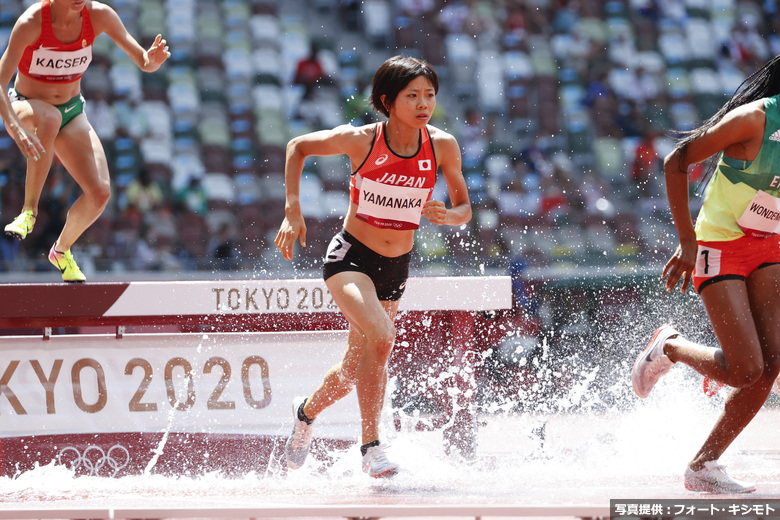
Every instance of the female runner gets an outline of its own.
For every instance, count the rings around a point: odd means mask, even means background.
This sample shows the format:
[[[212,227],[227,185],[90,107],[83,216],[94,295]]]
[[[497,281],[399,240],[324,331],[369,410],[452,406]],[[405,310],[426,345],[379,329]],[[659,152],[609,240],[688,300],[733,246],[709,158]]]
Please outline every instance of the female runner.
[[[5,234],[22,240],[33,230],[41,193],[55,154],[83,191],[70,209],[63,230],[51,248],[48,258],[61,272],[64,282],[78,283],[87,280],[70,253],[71,246],[102,213],[110,198],[110,181],[107,161],[103,147],[83,111],[85,102],[81,94],[81,78],[91,61],[93,40],[104,32],[145,72],[155,72],[170,55],[166,42],[158,35],[150,49],[145,51],[128,32],[116,12],[106,4],[89,0],[42,0],[28,8],[17,20],[12,30],[7,48],[0,59],[0,84],[8,86],[17,70],[14,86],[8,90],[8,96],[0,96],[0,114],[8,132],[27,159],[25,198],[21,214],[5,227]]]
[[[460,147],[453,136],[428,124],[436,105],[439,77],[430,65],[416,58],[396,56],[387,60],[376,72],[372,83],[371,104],[389,120],[357,127],[345,125],[292,138],[287,147],[285,175],[286,191],[285,217],[274,242],[286,260],[292,259],[296,238],[306,247],[306,229],[299,201],[299,186],[305,159],[310,156],[345,154],[351,161],[350,204],[342,229],[331,241],[324,260],[325,282],[336,303],[349,322],[348,346],[342,360],[325,375],[323,383],[307,398],[297,398],[293,405],[294,427],[285,449],[288,468],[300,468],[308,454],[313,422],[323,410],[356,388],[362,423],[362,470],[373,477],[392,476],[399,467],[388,460],[379,439],[379,425],[387,380],[386,366],[395,340],[394,321],[408,275],[410,254],[421,216],[438,225],[460,226],[471,219],[471,207],[461,167]],[[439,167],[446,182],[452,207],[430,198]]]
[[[691,282],[702,299],[720,347],[708,347],[688,341],[669,325],[660,326],[645,350],[637,358],[632,371],[633,388],[640,397],[646,397],[660,377],[677,361],[688,365],[706,377],[732,387],[723,411],[703,445],[690,462],[685,473],[685,486],[688,490],[716,493],[747,493],[755,491],[755,486],[737,481],[727,474],[717,460],[762,407],[780,371],[780,243],[780,70],[779,55],[746,80],[736,93],[712,118],[685,136],[665,159],[664,167],[668,199],[681,244],[663,270],[667,291],[671,291],[679,281],[684,292]],[[689,208],[687,171],[690,165],[703,161],[719,153],[719,161],[705,193],[703,204],[694,226]]]

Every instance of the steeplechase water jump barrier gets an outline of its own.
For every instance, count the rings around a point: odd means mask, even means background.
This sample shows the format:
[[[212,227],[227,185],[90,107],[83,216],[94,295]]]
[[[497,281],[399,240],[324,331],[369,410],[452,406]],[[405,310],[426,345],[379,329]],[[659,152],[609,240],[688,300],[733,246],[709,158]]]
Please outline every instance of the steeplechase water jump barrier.
[[[646,517],[647,507],[674,507],[701,498],[681,486],[682,470],[719,412],[722,401],[702,395],[700,381],[683,369],[668,375],[651,398],[640,402],[631,394],[626,353],[641,347],[654,324],[641,283],[568,286],[545,277],[525,292],[539,297],[538,315],[551,323],[531,323],[508,276],[411,278],[396,323],[399,332],[389,366],[388,400],[382,425],[390,454],[403,468],[394,479],[374,481],[360,472],[358,406],[352,394],[319,417],[311,455],[302,469],[287,472],[281,450],[290,430],[292,397],[310,392],[346,348],[346,323],[320,280],[269,280],[0,285],[0,519],[123,518],[489,518],[605,517],[618,508]],[[769,404],[729,451],[725,461],[737,476],[757,482],[755,497],[730,497],[742,507],[772,506],[780,494],[780,442],[775,434],[778,408]],[[559,337],[549,324],[577,332],[581,323],[594,326],[576,350],[563,350],[536,367],[533,358],[519,358],[502,379],[486,378],[486,362],[524,345],[543,353],[568,344],[545,344]],[[554,394],[534,393],[543,373],[549,373]],[[499,410],[481,400],[496,397]],[[522,331],[507,344],[506,335]]]

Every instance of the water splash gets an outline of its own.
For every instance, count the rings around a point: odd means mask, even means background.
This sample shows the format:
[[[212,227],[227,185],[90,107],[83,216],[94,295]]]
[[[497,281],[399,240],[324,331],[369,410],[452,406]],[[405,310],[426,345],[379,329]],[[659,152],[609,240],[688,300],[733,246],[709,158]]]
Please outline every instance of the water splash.
[[[147,504],[170,505],[186,501],[234,507],[263,503],[293,503],[318,497],[328,501],[334,496],[370,497],[378,495],[403,499],[408,495],[433,503],[487,499],[496,502],[539,498],[565,504],[578,499],[590,486],[609,489],[630,482],[645,484],[661,482],[673,487],[722,408],[722,397],[708,398],[701,392],[700,381],[687,370],[674,370],[665,377],[648,399],[628,398],[623,380],[613,383],[630,405],[606,407],[590,406],[595,400],[588,390],[596,379],[590,371],[571,390],[547,405],[546,411],[525,412],[505,403],[498,403],[493,412],[479,415],[476,458],[470,462],[448,455],[443,448],[441,429],[418,431],[414,416],[406,416],[399,431],[391,427],[390,416],[385,417],[383,433],[389,456],[401,463],[402,471],[392,480],[377,482],[361,474],[360,455],[356,446],[331,452],[327,461],[311,457],[300,471],[285,471],[279,457],[263,472],[231,477],[216,472],[195,477],[154,475],[148,467],[143,475],[109,478],[76,475],[72,470],[52,464],[12,477],[0,477],[0,501],[6,508],[16,503],[28,507],[36,503],[77,503],[82,507],[109,502],[137,508]],[[727,452],[726,463],[737,462],[737,470],[746,471],[754,478],[776,478],[776,461],[762,461],[762,455],[751,455],[753,440],[748,436]],[[777,420],[774,408],[766,410],[766,420]]]
[[[369,479],[360,471],[360,454],[355,446],[330,452],[326,459],[311,457],[301,470],[287,472],[281,459],[281,441],[288,431],[288,423],[279,424],[279,441],[265,470],[236,476],[215,472],[197,476],[154,474],[152,461],[142,475],[111,478],[78,475],[65,467],[50,464],[10,477],[0,477],[0,508],[58,503],[146,505],[189,506],[189,500],[212,506],[248,507],[261,503],[299,503],[318,499],[326,502],[336,497],[389,497],[403,501],[423,500],[429,503],[482,500],[495,502],[544,500],[562,504],[601,496],[610,490],[679,489],[682,472],[723,409],[723,394],[708,399],[701,390],[701,377],[687,367],[677,366],[661,380],[648,399],[638,399],[631,390],[629,375],[634,354],[647,343],[653,328],[676,314],[678,299],[645,304],[640,311],[628,308],[620,314],[622,323],[594,327],[587,335],[575,327],[545,331],[536,339],[516,334],[502,359],[500,346],[480,352],[474,360],[478,411],[475,458],[469,461],[446,453],[442,430],[452,423],[436,424],[434,410],[423,407],[387,406],[381,435],[391,457],[400,463],[403,471],[393,480],[379,482]],[[722,461],[731,465],[738,476],[756,481],[779,481],[776,455],[780,448],[773,424],[780,415],[775,397],[728,450]],[[448,384],[453,378],[469,376],[452,370],[432,372],[423,367],[417,379],[402,382],[409,394],[418,394],[435,387],[434,394],[456,396],[460,390]],[[690,338],[712,344],[712,337],[705,319],[686,301],[686,319],[683,330]],[[157,447],[156,457],[165,447],[165,434]],[[171,414],[165,433],[174,428]]]
[[[176,408],[179,404],[178,399],[174,406],[167,412],[168,420],[167,427],[163,430],[163,434],[158,444],[153,451],[153,455],[143,472],[144,476],[149,476],[156,465],[159,458],[162,455],[170,433],[173,426]]]
[[[143,475],[147,477],[150,476],[164,450],[167,443],[174,424],[175,416],[177,410],[181,409],[183,402],[177,397],[176,397],[167,413],[167,424],[164,430],[161,438],[154,450],[152,450],[153,455],[144,470]],[[204,342],[208,342],[209,334],[203,334],[200,341],[195,350],[199,354],[203,353],[203,348]]]

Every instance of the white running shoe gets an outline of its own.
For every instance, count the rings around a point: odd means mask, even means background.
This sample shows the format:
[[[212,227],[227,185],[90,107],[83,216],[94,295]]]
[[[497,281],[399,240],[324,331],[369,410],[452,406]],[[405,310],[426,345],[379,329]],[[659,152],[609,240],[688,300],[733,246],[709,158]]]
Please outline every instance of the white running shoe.
[[[664,354],[663,349],[666,341],[670,338],[679,335],[679,332],[669,325],[663,325],[656,330],[650,342],[644,350],[638,356],[633,366],[631,374],[632,384],[637,395],[642,398],[646,398],[662,375],[667,373],[674,363]]]
[[[306,397],[296,397],[293,402],[293,408],[294,424],[293,429],[285,445],[285,453],[288,469],[299,469],[304,463],[309,452],[313,429],[312,425],[306,423],[298,418],[298,409],[305,401]]]
[[[398,465],[388,460],[386,455],[382,446],[371,446],[366,452],[362,459],[362,468],[365,473],[372,477],[377,478],[390,477],[394,475],[398,472]]]
[[[689,467],[685,470],[684,481],[685,488],[690,491],[721,494],[740,494],[751,493],[757,490],[754,485],[741,482],[734,479],[725,473],[725,466],[720,465],[715,461],[708,461],[700,471],[694,471]]]

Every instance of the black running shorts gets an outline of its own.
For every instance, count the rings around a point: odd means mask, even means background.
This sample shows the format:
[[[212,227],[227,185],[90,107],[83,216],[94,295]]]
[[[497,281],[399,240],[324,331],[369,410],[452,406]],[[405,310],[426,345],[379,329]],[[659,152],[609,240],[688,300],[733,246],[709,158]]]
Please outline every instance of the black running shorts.
[[[344,230],[342,230],[331,240],[324,259],[323,274],[325,280],[340,272],[354,271],[366,274],[374,283],[379,301],[396,301],[400,299],[404,291],[408,277],[411,252],[394,258],[386,257],[375,252]]]

